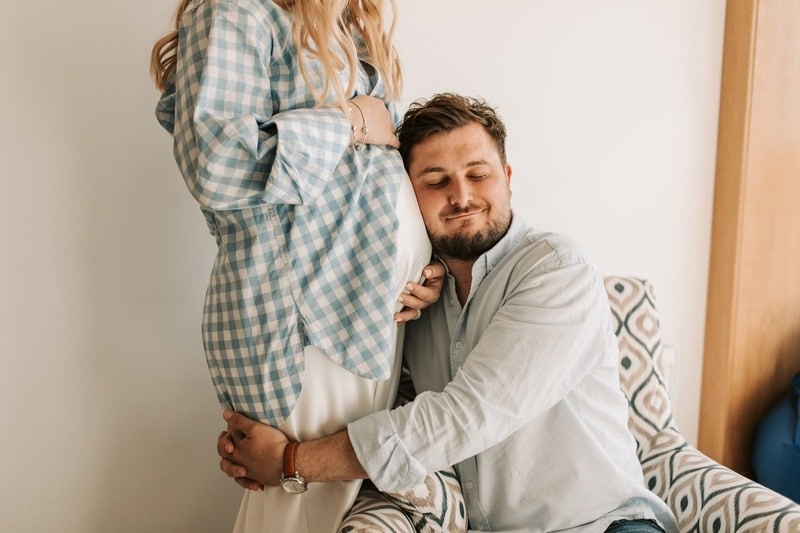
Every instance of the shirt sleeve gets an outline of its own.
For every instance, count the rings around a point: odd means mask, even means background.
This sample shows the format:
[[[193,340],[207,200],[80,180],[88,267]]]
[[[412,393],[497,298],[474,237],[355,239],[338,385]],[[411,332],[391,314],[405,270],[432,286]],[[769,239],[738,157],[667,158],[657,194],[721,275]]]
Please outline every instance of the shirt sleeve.
[[[299,108],[274,112],[288,97],[286,93],[294,80],[283,79],[276,83],[270,82],[270,64],[273,44],[271,26],[265,15],[255,16],[236,2],[201,2],[196,10],[186,13],[181,24],[173,95],[165,94],[156,110],[159,121],[168,129],[173,128],[175,158],[191,193],[201,205],[216,209],[232,209],[267,203],[312,204],[319,198],[350,142],[350,125],[338,108]],[[174,106],[174,124],[170,125],[165,108]],[[298,75],[287,71],[286,76]]]
[[[451,382],[440,392],[422,392],[412,403],[394,410],[376,413],[350,424],[348,430],[357,456],[376,486],[383,491],[404,490],[422,482],[426,474],[460,462],[502,442],[531,420],[557,404],[608,353],[606,347],[610,334],[610,314],[601,275],[593,267],[582,262],[573,262],[541,271],[530,271],[511,292]]]

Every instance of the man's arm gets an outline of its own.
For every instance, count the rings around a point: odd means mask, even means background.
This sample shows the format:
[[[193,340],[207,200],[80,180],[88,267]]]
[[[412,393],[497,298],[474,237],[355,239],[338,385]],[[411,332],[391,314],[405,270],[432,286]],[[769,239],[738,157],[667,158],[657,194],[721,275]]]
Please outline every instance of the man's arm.
[[[322,481],[334,481],[360,479],[365,479],[369,477],[357,458],[346,429],[337,433],[303,443],[299,447],[297,451],[297,469],[309,482]]]
[[[370,477],[380,490],[402,490],[418,484],[427,473],[450,466],[500,443],[529,421],[554,405],[607,355],[605,347],[613,334],[609,328],[610,315],[602,278],[596,268],[566,253],[556,261],[551,260],[549,244],[542,258],[534,253],[521,270],[525,278],[518,281],[512,294],[503,296],[503,305],[487,319],[478,341],[453,379],[441,392],[422,392],[412,403],[389,412],[381,411],[350,423],[353,442],[346,432],[326,437],[300,448],[299,468],[309,468],[308,472],[298,471],[312,481],[335,480]],[[286,438],[271,427],[283,438],[280,448],[267,457],[262,453],[230,458],[244,467],[258,468],[257,459],[271,465],[268,477],[258,470],[246,471],[270,485],[278,484]],[[234,478],[230,466],[224,463],[223,470]]]

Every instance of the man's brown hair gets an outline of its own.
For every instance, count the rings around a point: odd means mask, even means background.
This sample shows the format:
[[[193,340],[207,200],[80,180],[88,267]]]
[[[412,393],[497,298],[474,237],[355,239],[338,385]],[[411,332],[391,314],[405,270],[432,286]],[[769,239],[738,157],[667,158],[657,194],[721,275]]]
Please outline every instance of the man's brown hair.
[[[482,99],[463,96],[453,93],[434,94],[428,101],[419,100],[411,104],[405,114],[397,132],[400,144],[400,152],[406,168],[408,170],[410,153],[413,147],[433,135],[454,130],[474,122],[480,124],[495,142],[502,164],[506,165],[506,153],[505,149],[506,131],[505,125],[494,108],[490,106]]]

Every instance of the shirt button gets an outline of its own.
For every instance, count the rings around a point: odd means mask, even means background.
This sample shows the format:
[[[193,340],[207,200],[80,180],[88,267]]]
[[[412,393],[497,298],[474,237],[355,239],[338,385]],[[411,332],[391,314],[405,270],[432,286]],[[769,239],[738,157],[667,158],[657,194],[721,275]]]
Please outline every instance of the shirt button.
[[[463,348],[463,342],[461,341],[456,341],[455,346],[458,350],[459,349]]]
[[[469,490],[471,490],[474,488],[474,484],[472,481],[468,481],[466,484],[466,488]]]

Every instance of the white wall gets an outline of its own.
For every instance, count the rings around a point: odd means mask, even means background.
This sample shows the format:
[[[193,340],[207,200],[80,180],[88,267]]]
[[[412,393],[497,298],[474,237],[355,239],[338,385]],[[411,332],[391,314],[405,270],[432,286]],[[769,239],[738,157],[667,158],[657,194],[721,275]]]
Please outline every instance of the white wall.
[[[214,244],[175,169],[167,136],[155,125],[152,110],[156,97],[146,74],[150,43],[166,29],[173,1],[108,2],[99,0],[62,3],[32,1],[6,3],[0,25],[0,153],[3,202],[0,219],[5,235],[0,267],[0,401],[4,408],[0,446],[0,530],[10,532],[213,532],[229,530],[240,493],[218,470],[214,442],[221,425],[203,359],[199,334],[200,307]],[[509,126],[515,209],[536,226],[571,234],[587,247],[605,272],[645,276],[656,284],[665,336],[679,349],[678,386],[674,394],[677,421],[692,442],[696,439],[724,11],[724,1],[662,0],[547,0],[401,0],[400,45],[406,66],[408,100],[447,89],[482,96],[499,107]]]

